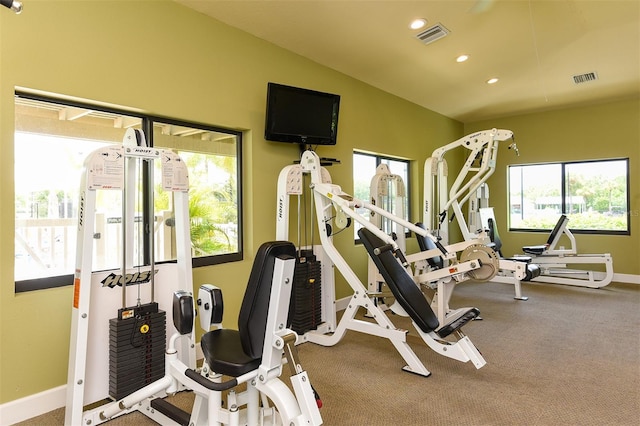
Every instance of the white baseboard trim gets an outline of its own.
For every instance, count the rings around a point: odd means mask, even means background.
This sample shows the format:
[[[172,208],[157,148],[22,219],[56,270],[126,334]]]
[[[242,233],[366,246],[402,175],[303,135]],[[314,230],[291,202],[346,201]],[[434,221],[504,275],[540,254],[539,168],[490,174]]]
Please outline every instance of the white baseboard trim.
[[[636,284],[640,284],[640,275],[624,274],[622,274],[614,273],[613,278],[613,282],[626,283]]]
[[[21,422],[59,408],[64,406],[66,402],[66,384],[58,387],[51,389],[0,405],[0,425],[6,426]]]
[[[347,297],[340,299],[336,300],[335,304],[336,308],[336,311],[340,311],[345,310],[348,306],[349,301],[353,298],[351,297]]]

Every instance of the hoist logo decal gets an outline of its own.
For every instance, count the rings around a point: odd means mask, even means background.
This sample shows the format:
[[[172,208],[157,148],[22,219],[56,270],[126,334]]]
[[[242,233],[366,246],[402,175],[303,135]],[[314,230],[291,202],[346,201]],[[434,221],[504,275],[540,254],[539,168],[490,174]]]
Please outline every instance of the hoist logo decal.
[[[281,196],[278,200],[278,209],[277,220],[280,221],[284,220],[284,204],[285,202],[283,198]]]
[[[84,190],[80,195],[79,205],[78,214],[78,228],[81,229],[83,225],[84,215],[85,195]]]
[[[138,272],[132,273],[127,273],[124,278],[124,280],[122,274],[111,273],[101,281],[102,287],[106,287],[113,288],[117,286],[122,287],[123,281],[126,283],[126,286],[144,284],[150,282],[151,278],[151,271],[142,271]],[[155,269],[155,273],[159,272]]]

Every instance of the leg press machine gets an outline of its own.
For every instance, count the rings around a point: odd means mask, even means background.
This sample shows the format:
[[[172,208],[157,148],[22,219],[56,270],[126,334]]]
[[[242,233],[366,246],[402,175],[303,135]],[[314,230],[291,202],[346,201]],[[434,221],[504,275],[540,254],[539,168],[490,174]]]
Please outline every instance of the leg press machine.
[[[544,245],[526,246],[522,247],[523,255],[517,254],[512,259],[527,258],[540,267],[541,273],[530,281],[594,288],[601,288],[607,286],[613,279],[613,259],[609,253],[597,254],[579,254],[575,237],[568,227],[569,218],[565,215],[561,215]],[[488,229],[491,241],[495,243],[500,241],[494,219],[493,208],[480,208],[480,214],[483,225]],[[588,266],[604,266],[604,271],[596,271],[578,268]],[[569,242],[568,248],[560,245],[564,240]],[[567,268],[571,265],[576,269]]]

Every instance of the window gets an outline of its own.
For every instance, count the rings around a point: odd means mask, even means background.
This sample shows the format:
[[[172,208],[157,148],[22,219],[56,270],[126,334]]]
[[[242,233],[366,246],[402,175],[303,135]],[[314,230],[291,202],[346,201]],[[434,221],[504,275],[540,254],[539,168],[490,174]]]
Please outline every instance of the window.
[[[551,230],[561,214],[568,215],[572,232],[618,234],[629,235],[629,192],[628,159],[613,159],[608,160],[508,166],[509,186],[510,230]]]
[[[240,250],[240,203],[239,180],[241,175],[239,162],[240,134],[177,122],[165,121],[154,121],[154,146],[174,149],[187,164],[190,176],[189,209],[191,224],[191,238],[194,266],[198,266],[230,260],[239,260],[236,255]],[[172,204],[159,193],[156,197],[156,215],[172,216]],[[175,252],[172,251],[168,257],[175,260]],[[174,235],[173,228],[168,227]]]
[[[189,196],[193,265],[200,266],[242,259],[241,196],[241,132],[141,115],[84,104],[75,104],[19,93],[15,96],[15,279],[17,292],[72,284],[72,274],[75,267],[76,231],[79,183],[84,159],[93,150],[111,144],[121,144],[126,128],[153,129],[145,132],[150,145],[174,150],[183,158],[189,169],[190,185]],[[122,210],[119,192],[98,191],[96,203],[96,229],[93,270],[102,270],[120,267]],[[154,222],[155,262],[175,261],[175,228],[173,224],[173,201],[169,193],[154,191]],[[135,227],[142,226],[143,206],[136,210]],[[155,164],[157,176],[154,180],[156,190],[160,187],[160,164]]]
[[[396,206],[396,186],[391,185],[389,189],[389,193],[379,207],[395,214],[401,212],[402,219],[409,220],[409,199],[407,195],[409,194],[409,161],[390,157],[359,152],[354,152],[353,161],[354,197],[371,202],[372,197],[370,191],[372,178],[376,175],[376,169],[381,164],[386,164],[392,174],[400,177],[405,188],[404,202],[402,206]],[[382,221],[381,228],[387,233],[393,232],[391,221]],[[368,209],[359,209],[358,213],[362,215],[368,220],[370,220]],[[354,234],[357,241],[357,232],[362,226],[356,222],[354,229]]]

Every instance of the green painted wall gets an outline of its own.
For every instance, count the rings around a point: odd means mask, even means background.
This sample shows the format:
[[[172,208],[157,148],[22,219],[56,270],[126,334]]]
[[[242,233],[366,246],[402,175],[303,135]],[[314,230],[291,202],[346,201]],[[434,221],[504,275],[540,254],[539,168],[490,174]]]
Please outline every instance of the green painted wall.
[[[72,295],[70,287],[14,295],[13,133],[14,129],[13,96],[17,87],[140,110],[147,113],[244,130],[244,189],[245,261],[194,270],[194,285],[208,282],[222,286],[225,296],[226,324],[233,328],[255,251],[261,242],[275,238],[276,182],[279,171],[298,157],[297,146],[267,142],[263,138],[266,84],[271,81],[342,94],[338,146],[319,148],[319,155],[339,158],[343,164],[331,167],[332,179],[348,192],[352,191],[352,150],[357,148],[412,159],[413,199],[422,199],[422,165],[434,148],[463,136],[462,124],[395,97],[167,0],[135,1],[28,1],[21,16],[0,9],[0,140],[3,166],[0,171],[0,242],[0,292],[0,404],[64,384],[66,377]],[[362,247],[355,247],[348,231],[336,238],[336,244],[360,276],[366,275],[366,258]],[[420,203],[413,202],[412,217],[420,217]],[[344,286],[337,291],[340,297],[348,294]]]
[[[494,208],[505,255],[520,253],[523,245],[543,244],[548,236],[535,233],[507,232],[507,165],[520,164],[617,158],[629,158],[630,188],[630,202],[631,236],[614,236],[575,234],[579,253],[611,253],[615,273],[640,275],[640,263],[637,258],[640,247],[640,184],[638,178],[640,171],[640,100],[636,98],[626,100],[562,110],[516,116],[465,124],[465,133],[494,127],[512,130],[520,153],[519,157],[502,145],[495,174],[488,181],[490,189],[490,203]]]

